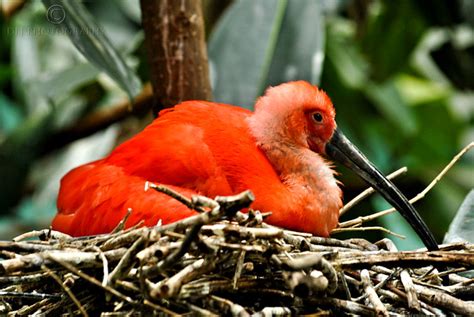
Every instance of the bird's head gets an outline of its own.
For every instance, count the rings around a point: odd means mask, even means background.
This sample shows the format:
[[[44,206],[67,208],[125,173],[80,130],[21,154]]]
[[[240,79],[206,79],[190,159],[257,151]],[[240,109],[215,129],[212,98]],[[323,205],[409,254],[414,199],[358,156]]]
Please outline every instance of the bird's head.
[[[326,155],[350,168],[373,187],[404,216],[428,248],[432,250],[439,248],[433,236],[414,208],[396,186],[389,180],[348,140],[336,126],[335,117],[335,111],[331,101],[326,94],[315,86],[303,81],[296,81],[283,84],[268,89],[263,97],[258,99],[255,106],[255,113],[249,120],[250,127],[255,137],[263,147],[272,148],[284,145],[295,148],[307,148],[319,154]]]
[[[257,139],[266,142],[271,138],[278,139],[279,142],[284,142],[290,145],[308,148],[317,153],[325,154],[325,146],[331,138],[336,128],[335,115],[334,107],[330,99],[325,92],[305,81],[296,81],[283,84],[267,89],[265,95],[259,98],[255,106],[255,113],[253,117],[253,130],[254,134],[258,134]]]

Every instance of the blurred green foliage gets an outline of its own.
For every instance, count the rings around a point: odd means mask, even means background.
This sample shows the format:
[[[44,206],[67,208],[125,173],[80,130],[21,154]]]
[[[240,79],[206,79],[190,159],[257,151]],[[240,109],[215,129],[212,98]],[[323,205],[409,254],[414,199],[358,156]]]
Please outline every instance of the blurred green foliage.
[[[237,104],[249,108],[267,86],[290,80],[303,79],[318,84],[330,95],[337,110],[337,122],[342,129],[382,171],[388,173],[406,164],[409,174],[395,181],[409,197],[422,190],[462,147],[474,139],[474,37],[471,1],[424,1],[356,0],[351,1],[273,0],[234,0],[220,16],[211,7],[224,8],[217,1],[207,0],[206,4],[208,15],[211,77],[216,101]],[[51,133],[100,107],[107,107],[128,94],[134,97],[140,84],[148,79],[146,60],[143,53],[143,32],[140,27],[139,1],[92,2],[71,6],[61,0],[30,1],[10,19],[1,18],[0,59],[0,212],[0,238],[8,238],[16,231],[47,226],[54,212],[54,201],[60,178],[68,169],[106,154],[112,148],[119,127],[112,128],[46,156],[40,151]],[[416,207],[440,241],[467,191],[474,187],[474,153],[469,153]],[[60,5],[71,18],[69,28],[104,31],[95,37],[68,37],[69,32],[47,21],[47,12],[52,5]],[[402,249],[420,246],[412,231],[398,214],[380,220],[383,225],[409,237],[398,244]],[[347,201],[366,186],[349,171],[339,167]],[[388,207],[384,201],[376,196],[365,201],[344,216],[342,220]],[[369,238],[379,238],[380,233],[370,233]]]

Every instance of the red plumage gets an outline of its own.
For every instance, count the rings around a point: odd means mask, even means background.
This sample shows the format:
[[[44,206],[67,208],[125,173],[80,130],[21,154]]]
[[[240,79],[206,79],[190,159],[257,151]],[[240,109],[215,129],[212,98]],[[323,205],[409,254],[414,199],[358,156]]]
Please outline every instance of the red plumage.
[[[340,191],[329,166],[319,155],[335,129],[334,110],[329,98],[321,91],[306,82],[291,82],[268,90],[266,95],[258,100],[255,113],[234,106],[200,101],[188,101],[161,112],[158,118],[136,136],[116,148],[108,157],[79,167],[71,171],[62,179],[58,200],[58,213],[53,222],[53,228],[76,236],[110,232],[126,214],[128,207],[133,210],[125,226],[131,226],[144,219],[146,226],[156,225],[160,219],[165,224],[190,216],[195,213],[170,197],[152,190],[145,191],[145,181],[166,185],[189,197],[194,194],[202,194],[210,197],[235,194],[247,189],[251,189],[257,198],[251,208],[274,212],[267,221],[275,225],[325,236],[337,225],[338,211],[342,204]],[[324,123],[314,122],[312,115],[316,112],[323,116]]]

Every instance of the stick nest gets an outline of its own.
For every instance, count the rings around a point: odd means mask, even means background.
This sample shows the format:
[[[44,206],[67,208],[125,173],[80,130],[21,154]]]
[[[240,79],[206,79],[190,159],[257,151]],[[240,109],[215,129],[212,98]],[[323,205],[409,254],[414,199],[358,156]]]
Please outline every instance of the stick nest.
[[[441,246],[441,251],[397,251],[391,240],[384,239],[374,244],[362,239],[341,240],[288,231],[267,225],[263,222],[265,215],[251,211],[247,215],[238,211],[250,205],[254,197],[249,191],[236,196],[211,199],[199,197],[183,202],[202,213],[176,223],[152,228],[135,227],[123,230],[124,219],[112,234],[75,238],[49,230],[31,232],[9,241],[0,242],[0,314],[25,315],[42,313],[46,314],[97,315],[147,314],[172,315],[183,314],[257,316],[309,314],[339,314],[378,315],[422,313],[438,315],[451,313],[474,315],[474,280],[458,274],[474,268],[474,244],[454,244]]]

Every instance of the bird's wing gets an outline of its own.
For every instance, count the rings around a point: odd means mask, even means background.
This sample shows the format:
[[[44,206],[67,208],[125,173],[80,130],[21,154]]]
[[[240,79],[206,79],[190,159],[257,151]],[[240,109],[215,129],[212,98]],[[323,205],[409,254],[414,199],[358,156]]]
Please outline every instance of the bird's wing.
[[[105,159],[81,166],[68,173],[62,180],[58,200],[58,214],[53,222],[53,227],[58,230],[75,235],[93,234],[107,232],[113,229],[124,216],[130,207],[133,211],[126,225],[132,225],[143,219],[146,225],[154,225],[160,219],[167,223],[189,216],[192,212],[174,200],[162,194],[152,191],[144,191],[145,182],[149,181],[167,185],[188,196],[198,193],[210,196],[221,195],[229,195],[233,193],[225,174],[217,163],[210,148],[206,143],[206,125],[222,124],[223,112],[218,120],[215,115],[221,110],[221,105],[201,102],[188,102],[161,113],[160,117],[139,134],[118,147]],[[230,121],[240,121],[248,112],[232,107],[222,106]]]
[[[144,219],[144,225],[151,226],[156,225],[160,219],[164,224],[173,222],[191,216],[194,212],[175,200],[166,195],[151,189],[145,190],[146,181],[142,178],[125,173],[122,168],[99,161],[78,167],[70,172],[62,179],[58,200],[58,213],[52,222],[53,229],[61,231],[76,236],[111,232],[124,217],[130,208],[131,214],[126,223],[126,227],[132,226]],[[168,186],[189,198],[197,192],[191,190],[174,186]]]
[[[138,176],[149,181],[189,188],[204,194],[217,194],[222,195],[233,194],[220,164],[214,158],[214,145],[209,143],[209,133],[210,127],[230,125],[232,121],[243,121],[243,114],[249,113],[236,107],[231,107],[219,104],[197,101],[189,101],[161,112],[159,117],[143,131],[117,148],[104,160],[109,164],[123,167],[127,174]]]

